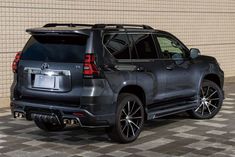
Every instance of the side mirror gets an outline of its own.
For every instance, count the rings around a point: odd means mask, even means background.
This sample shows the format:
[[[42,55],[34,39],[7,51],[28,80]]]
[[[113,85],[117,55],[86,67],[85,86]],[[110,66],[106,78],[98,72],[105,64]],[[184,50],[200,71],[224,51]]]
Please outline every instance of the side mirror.
[[[200,54],[200,50],[196,48],[191,48],[190,51],[190,57],[193,59],[197,58]]]

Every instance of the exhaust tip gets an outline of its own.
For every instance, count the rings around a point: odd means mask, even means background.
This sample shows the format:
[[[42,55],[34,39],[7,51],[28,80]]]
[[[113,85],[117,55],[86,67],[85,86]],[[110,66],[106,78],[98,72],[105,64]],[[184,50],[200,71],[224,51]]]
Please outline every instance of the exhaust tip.
[[[79,124],[77,120],[75,119],[70,119],[64,118],[63,121],[64,124],[67,125],[78,125]]]
[[[70,124],[71,123],[69,119],[63,119],[63,123],[66,124]]]
[[[14,112],[14,117],[17,118],[24,118],[25,116],[23,112]]]

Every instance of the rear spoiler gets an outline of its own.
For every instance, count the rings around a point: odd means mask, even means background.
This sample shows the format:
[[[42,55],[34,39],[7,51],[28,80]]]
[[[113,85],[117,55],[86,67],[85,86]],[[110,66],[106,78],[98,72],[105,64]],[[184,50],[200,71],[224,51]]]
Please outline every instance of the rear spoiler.
[[[82,30],[84,31],[72,29],[63,29],[51,27],[50,28],[46,27],[41,27],[43,28],[34,28],[26,29],[26,32],[32,35],[77,35],[75,34],[80,35],[82,35],[89,36],[90,32],[86,31]]]

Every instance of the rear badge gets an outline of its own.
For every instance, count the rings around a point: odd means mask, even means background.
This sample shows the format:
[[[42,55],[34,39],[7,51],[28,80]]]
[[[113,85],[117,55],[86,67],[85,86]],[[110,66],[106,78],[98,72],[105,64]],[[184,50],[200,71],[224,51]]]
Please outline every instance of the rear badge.
[[[49,68],[49,64],[47,63],[43,63],[41,66],[41,70],[48,69]]]
[[[76,65],[75,67],[76,69],[80,69],[82,67],[80,65]]]

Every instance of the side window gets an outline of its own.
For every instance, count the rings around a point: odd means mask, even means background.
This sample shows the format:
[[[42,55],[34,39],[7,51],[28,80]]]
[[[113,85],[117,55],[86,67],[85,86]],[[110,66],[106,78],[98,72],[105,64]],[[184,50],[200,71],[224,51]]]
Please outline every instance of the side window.
[[[131,53],[133,59],[153,59],[158,58],[157,55],[156,49],[151,34],[132,34],[133,43],[135,47],[135,50],[133,46],[132,51]]]
[[[166,58],[172,58],[173,55],[177,55],[177,57],[184,58],[188,57],[187,56],[186,50],[175,40],[169,37],[165,36],[157,36],[157,40],[159,44],[161,51],[165,59]]]
[[[113,33],[115,34],[106,34],[103,39],[103,43],[107,50],[117,59],[130,59],[129,46],[129,42],[128,38],[126,34],[117,34]]]

